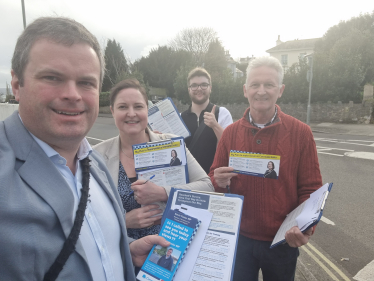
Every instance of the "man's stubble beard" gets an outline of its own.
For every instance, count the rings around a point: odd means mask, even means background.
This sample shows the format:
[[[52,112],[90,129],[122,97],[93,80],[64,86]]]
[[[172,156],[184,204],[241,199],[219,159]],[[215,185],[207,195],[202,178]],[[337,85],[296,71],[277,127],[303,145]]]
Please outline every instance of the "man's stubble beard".
[[[190,95],[191,101],[196,104],[200,105],[205,103],[209,98],[210,97],[210,93],[208,94],[209,93],[204,93],[204,98],[202,99],[198,99],[194,96],[196,95]]]

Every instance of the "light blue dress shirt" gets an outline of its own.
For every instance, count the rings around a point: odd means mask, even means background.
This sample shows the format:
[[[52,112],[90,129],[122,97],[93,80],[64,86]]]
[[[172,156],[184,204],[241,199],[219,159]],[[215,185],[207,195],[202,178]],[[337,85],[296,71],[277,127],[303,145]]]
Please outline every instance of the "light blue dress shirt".
[[[79,238],[85,252],[90,270],[94,281],[100,281],[104,280],[109,281],[124,281],[123,265],[120,250],[120,244],[121,232],[119,223],[111,201],[105,192],[100,186],[91,173],[90,176],[90,188],[89,193],[90,195],[85,214],[84,220]],[[66,180],[74,196],[74,214],[73,221],[77,210],[81,194],[82,180],[80,161],[86,157],[92,152],[92,148],[86,139],[82,141],[77,154],[77,158],[75,176],[66,165],[67,161],[46,143],[31,134],[35,140],[40,146]]]

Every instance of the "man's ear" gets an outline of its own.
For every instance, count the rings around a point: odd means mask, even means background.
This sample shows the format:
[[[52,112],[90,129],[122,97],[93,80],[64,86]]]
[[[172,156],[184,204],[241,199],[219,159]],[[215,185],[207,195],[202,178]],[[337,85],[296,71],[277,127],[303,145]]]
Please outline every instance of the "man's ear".
[[[14,95],[16,100],[19,102],[19,95],[20,87],[20,82],[18,77],[13,70],[11,70],[11,74],[12,78],[11,83],[13,95]]]
[[[246,84],[243,85],[243,89],[244,97],[248,98],[247,97]]]
[[[284,91],[285,87],[285,86],[283,83],[282,85],[279,92],[278,98],[280,98],[282,95]]]

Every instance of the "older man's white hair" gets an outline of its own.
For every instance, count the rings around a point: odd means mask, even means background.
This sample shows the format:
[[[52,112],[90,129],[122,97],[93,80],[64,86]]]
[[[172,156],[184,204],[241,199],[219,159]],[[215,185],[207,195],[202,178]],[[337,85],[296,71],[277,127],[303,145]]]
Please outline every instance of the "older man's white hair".
[[[277,71],[279,78],[279,87],[283,86],[282,85],[284,75],[284,71],[282,66],[278,59],[275,58],[270,56],[263,56],[254,59],[250,61],[246,70],[247,75],[246,80],[246,85],[248,82],[248,80],[251,70],[259,67],[266,66],[274,69]]]

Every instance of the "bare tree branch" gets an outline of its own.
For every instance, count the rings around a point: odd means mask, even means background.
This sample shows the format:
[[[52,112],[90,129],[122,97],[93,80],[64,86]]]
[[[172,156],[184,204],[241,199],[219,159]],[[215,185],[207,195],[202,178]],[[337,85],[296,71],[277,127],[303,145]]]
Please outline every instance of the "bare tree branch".
[[[200,65],[203,63],[205,54],[206,54],[209,48],[210,43],[217,38],[217,33],[214,29],[207,27],[203,27],[199,28],[188,28],[184,29],[177,34],[174,39],[169,42],[169,46],[175,50],[184,50],[190,52],[195,60],[196,63]]]

